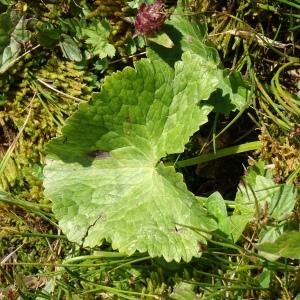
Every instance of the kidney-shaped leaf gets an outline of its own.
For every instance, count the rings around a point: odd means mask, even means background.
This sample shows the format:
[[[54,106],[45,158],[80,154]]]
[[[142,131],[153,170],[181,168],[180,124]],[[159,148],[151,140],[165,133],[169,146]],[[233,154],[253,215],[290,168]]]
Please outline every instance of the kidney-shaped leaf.
[[[207,120],[208,109],[199,107],[200,100],[207,99],[218,83],[214,74],[216,70],[197,55],[188,52],[183,54],[182,61],[177,62],[174,69],[158,60],[154,61],[144,59],[136,63],[134,68],[127,67],[121,72],[116,73],[106,79],[101,92],[97,94],[91,104],[83,104],[78,111],[67,121],[61,138],[54,139],[48,146],[48,158],[45,170],[45,194],[53,200],[53,209],[61,227],[70,240],[81,243],[85,246],[100,245],[104,239],[112,243],[112,247],[124,253],[131,254],[137,250],[141,252],[148,251],[151,256],[162,256],[167,260],[189,260],[194,256],[199,256],[198,242],[205,243],[205,233],[201,234],[187,227],[194,227],[207,232],[216,229],[216,223],[207,216],[206,212],[194,195],[187,190],[182,177],[172,166],[166,167],[159,161],[168,154],[182,152],[191,135]]]

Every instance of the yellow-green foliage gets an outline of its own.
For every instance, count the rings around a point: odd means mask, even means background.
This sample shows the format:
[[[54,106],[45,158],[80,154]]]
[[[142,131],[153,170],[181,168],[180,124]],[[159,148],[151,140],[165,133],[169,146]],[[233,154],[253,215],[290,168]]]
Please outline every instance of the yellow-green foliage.
[[[260,157],[268,162],[273,165],[273,174],[275,179],[279,182],[283,182],[300,164],[300,151],[299,146],[293,138],[288,136],[280,136],[272,137],[268,131],[263,126],[259,139],[262,141],[263,145],[260,151]],[[295,180],[299,182],[299,177]]]
[[[129,8],[124,0],[104,0],[98,1],[97,0],[92,4],[96,7],[86,18],[90,19],[102,17],[109,17],[109,21],[112,27],[112,33],[111,31],[110,41],[116,48],[120,56],[123,57],[127,56],[127,55],[123,47],[126,42],[131,38],[132,38],[134,29],[128,22],[124,20],[128,16],[128,12]]]
[[[18,140],[16,147],[6,166],[4,174],[1,174],[0,187],[6,190],[21,190],[25,192],[21,196],[33,199],[40,199],[42,190],[40,177],[41,171],[41,167],[44,161],[44,144],[58,133],[63,122],[70,114],[76,110],[80,101],[71,97],[74,97],[89,101],[91,92],[88,84],[91,78],[84,71],[76,69],[75,65],[71,62],[63,60],[53,54],[49,58],[38,59],[30,55],[26,59],[25,63],[20,63],[11,70],[9,77],[13,79],[11,84],[7,81],[3,85],[6,90],[5,94],[6,102],[2,107],[0,114],[1,126],[4,133],[3,141],[0,145],[0,157],[3,157],[6,150],[16,136],[29,114],[28,121],[26,124],[23,132]],[[39,80],[64,93],[68,96],[60,94],[44,85]],[[46,62],[41,66],[37,65],[43,60]]]

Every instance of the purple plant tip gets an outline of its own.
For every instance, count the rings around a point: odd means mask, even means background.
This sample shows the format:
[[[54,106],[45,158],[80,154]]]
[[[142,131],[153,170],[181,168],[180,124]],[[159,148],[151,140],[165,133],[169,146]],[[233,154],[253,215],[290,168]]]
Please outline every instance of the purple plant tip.
[[[138,34],[147,35],[151,35],[158,31],[164,23],[167,17],[164,9],[164,5],[160,0],[156,0],[153,4],[148,5],[144,4],[141,5],[138,11],[138,13],[135,19],[135,27],[136,31]]]

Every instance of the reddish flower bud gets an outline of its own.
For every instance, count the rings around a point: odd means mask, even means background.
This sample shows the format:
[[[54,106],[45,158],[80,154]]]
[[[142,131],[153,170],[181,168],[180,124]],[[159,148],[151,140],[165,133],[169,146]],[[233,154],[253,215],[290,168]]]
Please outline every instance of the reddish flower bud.
[[[151,35],[155,33],[164,23],[167,17],[164,8],[164,4],[161,3],[160,0],[156,0],[153,4],[149,5],[143,4],[139,7],[138,13],[135,19],[135,27],[138,34],[147,35]]]

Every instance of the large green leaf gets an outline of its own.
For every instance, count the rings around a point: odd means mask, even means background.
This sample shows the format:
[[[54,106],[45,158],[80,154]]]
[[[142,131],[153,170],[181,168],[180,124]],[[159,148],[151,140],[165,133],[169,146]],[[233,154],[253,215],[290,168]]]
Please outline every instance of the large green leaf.
[[[60,220],[60,226],[72,241],[82,242],[86,246],[100,245],[104,239],[112,242],[112,246],[122,252],[131,254],[137,250],[143,252],[148,251],[151,256],[164,256],[166,260],[190,260],[192,256],[199,256],[198,241],[205,242],[205,233],[201,235],[185,226],[195,227],[207,231],[216,229],[216,223],[206,216],[206,212],[194,195],[187,190],[181,174],[176,173],[174,167],[166,167],[158,161],[168,154],[182,152],[191,135],[206,121],[209,110],[201,108],[198,104],[201,99],[207,99],[218,84],[215,74],[216,66],[209,65],[200,56],[187,52],[175,66],[175,70],[158,60],[152,61],[145,59],[135,64],[135,69],[128,67],[106,79],[101,92],[96,95],[91,105],[83,104],[75,115],[69,119],[63,130],[63,137],[53,140],[48,146],[49,157],[45,171],[45,181],[46,195],[53,200],[55,216]]]
[[[231,110],[244,110],[247,106],[249,104],[247,100],[249,95],[249,84],[242,78],[240,73],[222,68],[219,55],[215,47],[212,46],[205,42],[207,30],[205,20],[197,18],[190,17],[174,14],[166,24],[164,30],[174,43],[174,47],[170,49],[164,47],[156,44],[151,44],[151,47],[160,58],[172,66],[180,58],[182,51],[190,51],[200,56],[205,60],[207,65],[219,66],[220,68],[216,71],[215,75],[218,79],[218,85],[216,89],[212,94],[206,104],[213,108],[215,112],[228,114]]]
[[[220,64],[220,59],[217,50],[213,47],[209,46],[204,43],[204,40],[207,34],[207,28],[205,20],[203,18],[195,17],[188,17],[177,14],[173,14],[169,22],[167,23],[172,25],[174,29],[179,31],[181,35],[181,39],[177,39],[180,43],[180,45],[183,51],[188,51],[186,50],[192,51],[196,53],[202,57],[206,57],[208,61],[212,61],[216,64]]]

